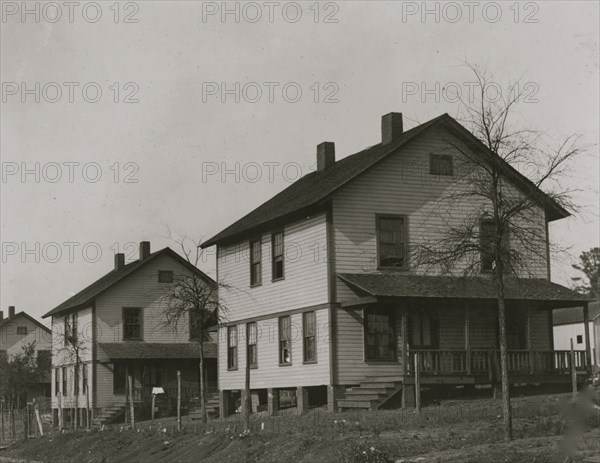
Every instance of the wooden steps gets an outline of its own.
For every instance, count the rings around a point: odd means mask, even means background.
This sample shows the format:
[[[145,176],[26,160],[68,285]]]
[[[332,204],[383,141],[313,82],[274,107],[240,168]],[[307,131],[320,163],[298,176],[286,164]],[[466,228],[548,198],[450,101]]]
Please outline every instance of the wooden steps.
[[[102,425],[110,424],[114,422],[114,420],[124,413],[126,405],[122,404],[113,404],[103,408],[100,414],[91,420],[91,424],[96,427],[100,427]]]
[[[354,387],[347,391],[344,398],[338,400],[338,407],[342,410],[358,409],[371,410],[375,410],[380,408],[388,401],[402,391],[402,378],[398,376],[367,376],[358,387]]]

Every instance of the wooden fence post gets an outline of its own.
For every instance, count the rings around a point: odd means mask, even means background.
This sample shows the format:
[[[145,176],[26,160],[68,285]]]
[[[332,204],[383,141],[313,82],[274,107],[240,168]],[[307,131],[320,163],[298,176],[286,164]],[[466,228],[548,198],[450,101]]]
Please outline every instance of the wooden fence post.
[[[1,433],[1,437],[4,442],[5,437],[4,422],[4,402],[1,402],[0,400],[0,417]]]
[[[574,350],[573,344],[573,340],[571,337],[570,342],[570,365],[571,369],[572,391],[572,396],[574,400],[577,398],[577,375],[576,370]]]
[[[43,427],[42,421],[41,418],[37,404],[34,405],[34,410],[39,430],[40,436],[44,436]]]
[[[62,431],[63,427],[63,421],[62,400],[61,394],[60,390],[57,394],[58,417],[58,423],[59,431]]]
[[[177,370],[177,423],[178,429],[180,432],[181,428],[181,374],[180,370]]]
[[[86,391],[86,426],[87,430],[91,430],[90,410],[89,390],[89,389],[88,385],[85,385]]]
[[[135,431],[135,414],[134,410],[133,391],[133,387],[132,374],[129,374],[128,377],[129,398],[130,408],[130,414],[132,430],[133,428]]]
[[[415,351],[414,358],[414,363],[415,391],[415,405],[417,413],[420,414],[421,410],[421,405],[420,374],[419,353]]]
[[[30,404],[26,402],[26,406],[25,409],[21,411],[21,415],[23,419],[23,411],[27,412],[26,413],[25,419],[23,420],[24,424],[24,428],[25,440],[29,439],[30,429],[30,412],[29,414],[30,408]]]

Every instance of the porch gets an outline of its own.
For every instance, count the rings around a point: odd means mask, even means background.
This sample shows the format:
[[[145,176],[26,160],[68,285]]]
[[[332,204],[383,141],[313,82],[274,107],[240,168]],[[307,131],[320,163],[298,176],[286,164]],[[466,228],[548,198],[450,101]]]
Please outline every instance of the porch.
[[[353,386],[346,395],[361,397],[373,392],[377,381],[382,383],[382,389],[377,391],[379,404],[389,401],[390,395],[415,383],[415,372],[417,365],[421,384],[440,385],[497,385],[500,381],[500,367],[498,309],[491,280],[482,278],[463,278],[378,274],[343,275],[339,276],[357,296],[342,302],[338,317],[345,328],[339,332],[337,343],[349,349],[357,344],[358,327],[362,330],[363,357],[345,360],[343,352],[338,362],[340,385]],[[571,364],[580,376],[589,373],[591,364],[591,350],[555,350],[553,344],[552,311],[555,307],[582,306],[586,317],[587,303],[582,295],[545,280],[507,281],[505,314],[507,341],[509,378],[512,384],[534,384],[571,382]]]

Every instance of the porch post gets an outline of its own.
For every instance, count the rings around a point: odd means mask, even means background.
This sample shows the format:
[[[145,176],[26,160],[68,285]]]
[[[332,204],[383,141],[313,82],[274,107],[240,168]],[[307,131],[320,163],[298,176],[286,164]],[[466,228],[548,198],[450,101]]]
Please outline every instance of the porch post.
[[[410,397],[410,389],[407,385],[407,376],[409,372],[408,367],[408,309],[405,305],[401,313],[401,360],[402,358],[401,370],[403,381],[401,402],[401,406],[404,410],[408,405],[412,401],[412,397]]]
[[[588,302],[586,301],[583,306],[584,331],[585,340],[586,344],[586,371],[590,372],[592,364],[591,351],[590,337],[589,328],[589,313]]]
[[[527,304],[526,315],[526,344],[528,351],[529,374],[534,374],[534,362],[532,346],[532,340],[531,317],[531,306]]]
[[[470,326],[470,305],[468,300],[465,304],[464,323],[464,336],[465,340],[466,360],[466,369],[467,375],[471,375],[472,370],[471,351]]]

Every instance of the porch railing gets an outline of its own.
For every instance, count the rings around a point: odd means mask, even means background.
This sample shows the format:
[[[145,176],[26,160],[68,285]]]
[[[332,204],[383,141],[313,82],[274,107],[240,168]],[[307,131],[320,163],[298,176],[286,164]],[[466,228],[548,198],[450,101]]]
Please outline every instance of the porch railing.
[[[421,373],[426,375],[447,374],[479,375],[487,374],[491,377],[499,375],[500,369],[500,359],[498,350],[452,350],[415,349],[409,350],[407,374],[413,374],[415,366],[415,352],[419,358],[419,369]],[[571,370],[571,352],[567,350],[551,350],[547,351],[527,350],[508,350],[508,368],[510,373],[527,374],[569,374]],[[573,353],[574,364],[577,371],[587,370],[587,359],[585,350],[578,350]]]

